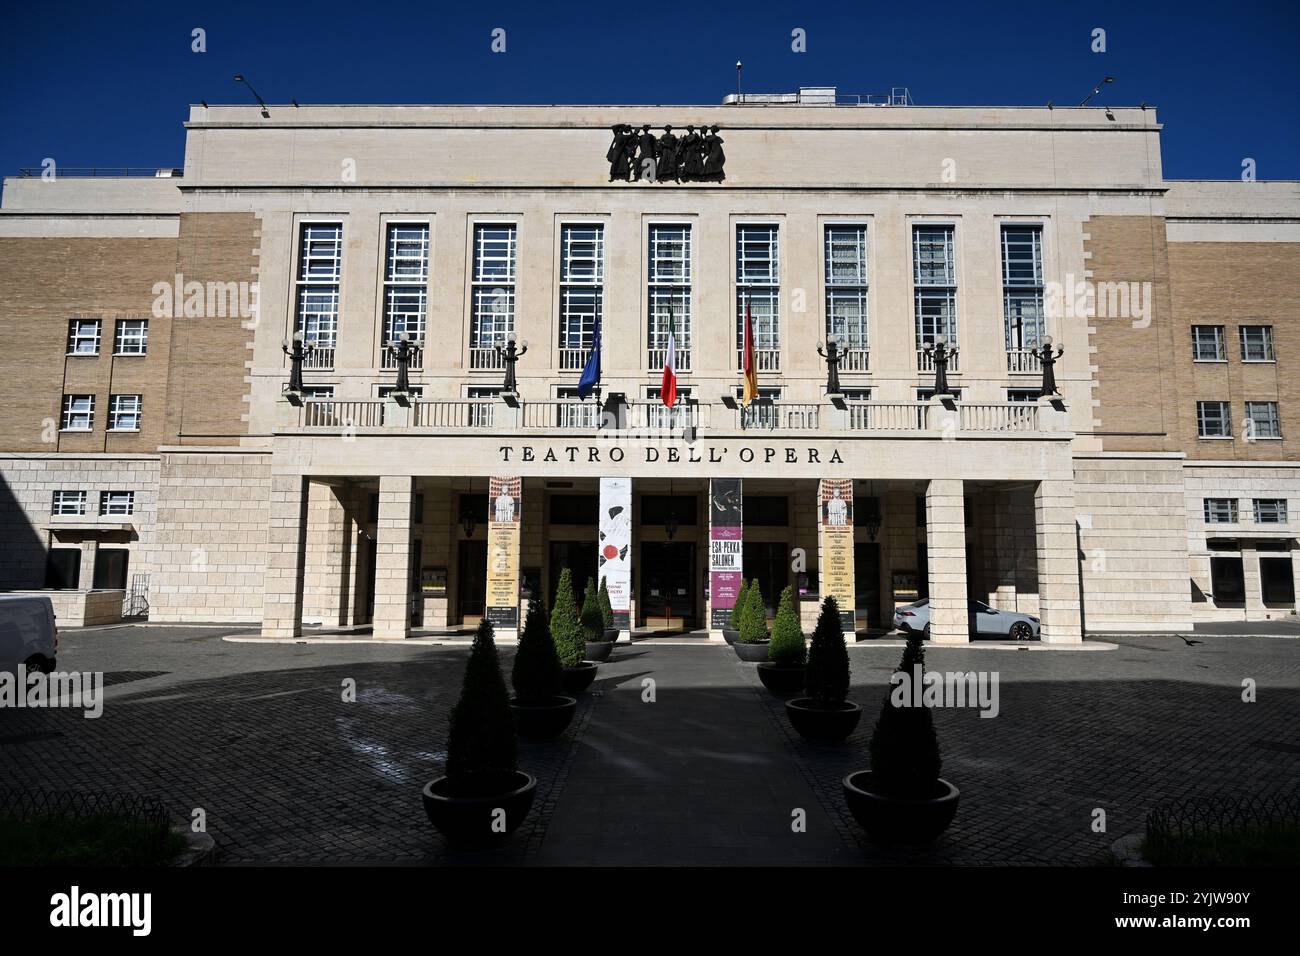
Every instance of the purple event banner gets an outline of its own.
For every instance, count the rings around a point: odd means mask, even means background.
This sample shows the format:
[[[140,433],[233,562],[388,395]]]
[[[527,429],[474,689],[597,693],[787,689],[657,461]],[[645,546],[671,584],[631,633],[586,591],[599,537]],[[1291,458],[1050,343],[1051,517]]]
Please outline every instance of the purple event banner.
[[[730,627],[730,619],[743,579],[743,507],[742,484],[740,479],[711,479],[710,484],[710,552],[709,556],[711,629],[720,629]]]

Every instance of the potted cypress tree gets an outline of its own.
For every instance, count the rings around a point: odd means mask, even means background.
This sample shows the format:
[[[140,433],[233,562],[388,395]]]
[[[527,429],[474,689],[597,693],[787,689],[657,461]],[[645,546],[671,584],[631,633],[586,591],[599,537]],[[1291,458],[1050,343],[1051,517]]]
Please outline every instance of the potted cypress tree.
[[[617,640],[619,630],[615,622],[615,617],[607,585],[607,579],[602,577],[600,583],[599,596],[604,628],[603,635],[603,640],[613,642]]]
[[[482,847],[502,843],[525,819],[535,796],[537,779],[517,768],[517,747],[507,690],[502,676],[491,623],[485,618],[480,622],[466,666],[459,700],[451,710],[445,775],[430,782],[423,790],[423,806],[430,821],[454,847]]]
[[[807,652],[798,613],[795,609],[792,588],[787,586],[782,593],[768,649],[768,660],[758,664],[757,670],[761,681],[768,690],[776,694],[794,694],[803,687]]]
[[[564,693],[575,697],[589,687],[596,675],[597,663],[585,659],[585,640],[573,594],[571,571],[566,567],[561,573],[550,620],[550,632],[563,672]]]
[[[742,579],[729,619],[729,626],[722,629],[724,640],[730,645],[734,645],[739,639],[741,618],[744,611],[749,585]]]
[[[599,662],[607,660],[613,647],[613,643],[604,639],[604,617],[599,595],[594,578],[588,578],[579,619],[583,634],[585,649],[585,659]]]
[[[837,601],[829,595],[823,601],[809,650],[805,671],[804,696],[786,702],[787,715],[795,729],[805,738],[823,743],[840,743],[856,729],[861,716],[861,707],[846,699],[850,680],[850,669]]]
[[[526,740],[539,742],[553,739],[561,734],[571,721],[576,709],[576,698],[563,694],[563,671],[550,634],[541,600],[531,600],[511,672],[511,681],[516,694],[510,701],[518,735]]]
[[[922,696],[911,692],[923,688],[924,659],[923,634],[910,633],[898,672],[892,679],[870,741],[871,770],[854,772],[843,779],[843,792],[852,815],[874,841],[885,844],[925,844],[934,840],[949,826],[958,808],[959,790],[939,776],[942,763],[932,715]]]
[[[756,663],[767,660],[769,637],[767,626],[766,609],[760,586],[755,578],[751,584],[746,596],[744,609],[741,613],[739,639],[732,646],[738,657],[743,661]]]

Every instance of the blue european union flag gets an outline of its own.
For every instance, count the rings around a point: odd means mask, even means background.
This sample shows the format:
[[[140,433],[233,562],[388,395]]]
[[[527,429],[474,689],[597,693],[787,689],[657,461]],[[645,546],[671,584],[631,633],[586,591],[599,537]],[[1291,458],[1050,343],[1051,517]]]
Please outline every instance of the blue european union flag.
[[[600,382],[601,356],[601,342],[600,323],[597,322],[594,329],[593,346],[585,365],[577,387],[577,393],[579,397],[585,400]]]

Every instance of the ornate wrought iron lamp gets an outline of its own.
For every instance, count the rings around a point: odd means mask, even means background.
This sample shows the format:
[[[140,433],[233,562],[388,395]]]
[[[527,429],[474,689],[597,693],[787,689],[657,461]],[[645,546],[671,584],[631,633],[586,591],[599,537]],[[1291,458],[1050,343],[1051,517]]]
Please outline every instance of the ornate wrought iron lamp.
[[[839,368],[842,358],[842,350],[839,344],[839,339],[836,334],[832,333],[827,336],[825,351],[821,342],[817,343],[817,352],[826,360],[827,368],[827,384],[826,391],[828,395],[838,395],[842,393],[839,381]]]
[[[315,346],[304,342],[303,331],[299,330],[293,333],[291,350],[289,340],[282,340],[282,350],[291,360],[290,378],[287,391],[291,396],[301,397],[304,390],[302,378],[302,368],[304,360],[315,351]]]
[[[1064,355],[1064,347],[1058,347],[1054,355],[1053,353],[1051,336],[1043,336],[1041,350],[1036,352],[1036,356],[1041,365],[1042,371],[1042,382],[1040,390],[1040,397],[1046,397],[1060,394],[1055,381],[1054,368],[1054,363]]]
[[[391,395],[399,402],[405,401],[409,396],[409,381],[408,374],[410,365],[422,347],[419,343],[411,341],[409,333],[404,331],[397,342],[390,342],[387,346],[388,353],[392,355],[395,361],[397,370],[397,379]]]
[[[949,396],[953,394],[947,379],[947,369],[950,360],[956,357],[958,353],[958,348],[948,346],[946,336],[940,334],[924,347],[924,353],[932,358],[935,373],[934,396]]]
[[[503,391],[508,394],[517,394],[516,362],[528,351],[528,343],[525,341],[517,345],[517,334],[512,331],[506,336],[506,346],[495,345],[495,351],[501,356],[505,366],[505,373],[503,385]]]

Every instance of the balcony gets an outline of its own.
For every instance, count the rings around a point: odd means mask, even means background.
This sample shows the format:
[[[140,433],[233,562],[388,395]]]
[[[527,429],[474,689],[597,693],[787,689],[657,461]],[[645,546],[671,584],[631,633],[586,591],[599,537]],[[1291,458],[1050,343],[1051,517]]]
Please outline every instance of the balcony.
[[[397,367],[396,359],[390,350],[385,348],[381,353],[380,366],[382,370],[395,370]],[[421,348],[409,365],[409,370],[421,370],[423,366],[424,349]]]
[[[916,353],[917,361],[917,371],[922,372],[934,372],[933,353],[919,348]],[[948,373],[960,372],[960,352],[950,355],[947,368]]]
[[[678,346],[675,351],[676,369],[679,374],[692,371],[691,360],[692,354],[690,349]],[[667,360],[667,349],[648,349],[647,367],[651,370],[662,370]]]
[[[743,430],[819,431],[821,405],[814,404],[754,401],[749,407],[737,407],[736,412],[736,426]]]
[[[754,350],[757,371],[761,373],[770,372],[778,372],[780,368],[780,348],[760,348]],[[737,359],[737,368],[744,368],[744,352],[738,352]]]
[[[504,370],[504,358],[498,353],[494,347],[471,347],[469,351],[469,366],[471,370]]]
[[[1036,352],[1031,349],[1007,349],[1006,356],[1008,373],[1017,374],[1032,374],[1041,373],[1041,363]]]
[[[847,348],[841,349],[839,371],[844,372],[869,372],[869,348]]]
[[[590,353],[590,349],[561,348],[558,350],[559,370],[580,370],[584,368]]]
[[[324,370],[332,370],[334,366],[335,350],[334,346],[323,346],[315,345],[312,351],[308,353],[303,362],[303,367],[307,369]]]

